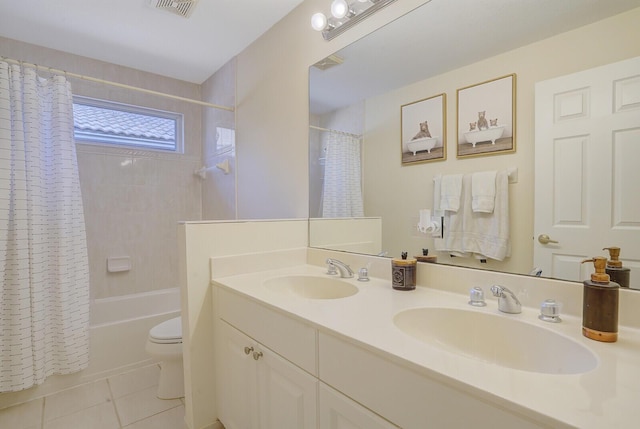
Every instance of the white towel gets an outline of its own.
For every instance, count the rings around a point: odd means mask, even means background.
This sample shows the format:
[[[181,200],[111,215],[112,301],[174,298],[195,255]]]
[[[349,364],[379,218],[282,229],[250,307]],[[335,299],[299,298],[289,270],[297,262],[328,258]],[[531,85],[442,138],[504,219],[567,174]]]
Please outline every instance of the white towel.
[[[508,171],[499,171],[496,176],[496,195],[493,213],[471,213],[470,218],[471,224],[465,224],[465,229],[464,246],[465,250],[485,256],[500,261],[511,255],[509,208],[509,196]]]
[[[467,202],[464,196],[463,187],[463,180],[461,180],[461,191],[463,198],[459,199],[460,204],[457,211],[452,211],[448,210],[443,212],[444,219],[443,238],[434,240],[434,247],[436,251],[444,251],[451,255],[462,257],[466,257],[470,256],[463,251],[464,223],[464,214],[472,211],[466,209]]]
[[[435,248],[439,251],[445,251],[462,257],[471,256],[501,260],[511,255],[511,248],[509,226],[508,172],[503,171],[496,173],[496,194],[493,213],[472,212],[471,207],[471,175],[465,175],[463,180],[461,204],[458,213],[447,211],[445,215],[444,238],[435,242]]]
[[[440,207],[440,196],[441,184],[442,176],[438,175],[433,177],[433,216],[439,217],[444,216],[444,212]]]
[[[472,210],[475,212],[492,213],[494,209],[495,196],[496,190],[496,177],[497,171],[487,171],[472,174]]]
[[[455,212],[459,211],[460,204],[463,174],[457,174],[455,175],[446,175],[442,176],[440,191],[440,209]]]

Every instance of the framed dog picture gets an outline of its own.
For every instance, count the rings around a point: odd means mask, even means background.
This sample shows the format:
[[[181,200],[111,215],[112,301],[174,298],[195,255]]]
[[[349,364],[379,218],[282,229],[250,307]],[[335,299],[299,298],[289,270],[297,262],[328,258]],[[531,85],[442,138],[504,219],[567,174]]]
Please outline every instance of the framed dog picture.
[[[441,161],[446,159],[446,95],[444,93],[407,104],[401,106],[401,141],[402,165],[409,165],[422,162]]]
[[[485,155],[500,154],[515,152],[516,134],[516,116],[515,111],[516,89],[516,74],[505,76],[457,90],[457,158]]]

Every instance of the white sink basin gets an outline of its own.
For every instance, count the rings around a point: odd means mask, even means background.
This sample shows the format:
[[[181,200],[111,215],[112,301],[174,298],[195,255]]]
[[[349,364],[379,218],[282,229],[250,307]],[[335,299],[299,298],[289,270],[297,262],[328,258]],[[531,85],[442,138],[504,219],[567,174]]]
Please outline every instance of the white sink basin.
[[[573,339],[538,326],[520,321],[510,317],[476,311],[446,308],[418,308],[399,312],[394,318],[394,323],[400,330],[421,341],[463,356],[514,369],[526,371],[553,374],[580,374],[594,369],[598,362],[596,356],[588,349]]]
[[[337,299],[352,296],[358,292],[358,288],[350,283],[336,278],[330,277],[314,276],[294,275],[269,279],[264,282],[264,286],[272,290],[284,293],[288,293],[302,298],[313,299]]]

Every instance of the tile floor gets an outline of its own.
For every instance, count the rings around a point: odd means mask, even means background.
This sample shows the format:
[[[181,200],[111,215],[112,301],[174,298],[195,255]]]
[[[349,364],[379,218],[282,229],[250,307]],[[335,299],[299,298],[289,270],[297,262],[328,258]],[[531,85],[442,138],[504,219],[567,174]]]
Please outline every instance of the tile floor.
[[[158,365],[152,365],[136,370],[118,375],[51,395],[22,404],[0,410],[0,428],[13,429],[186,429],[184,422],[184,400],[161,400],[155,397],[159,371]]]

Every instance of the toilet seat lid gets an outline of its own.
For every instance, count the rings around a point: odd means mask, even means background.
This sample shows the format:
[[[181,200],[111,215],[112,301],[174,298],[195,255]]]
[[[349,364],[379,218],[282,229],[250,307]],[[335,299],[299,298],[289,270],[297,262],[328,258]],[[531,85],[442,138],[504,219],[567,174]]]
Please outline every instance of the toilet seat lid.
[[[172,319],[165,321],[157,325],[151,329],[149,335],[152,340],[158,340],[163,341],[176,340],[176,342],[181,342],[182,336],[181,317],[177,317]]]

